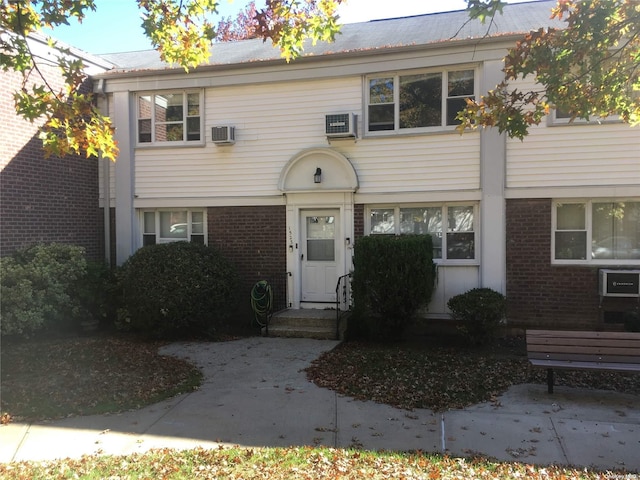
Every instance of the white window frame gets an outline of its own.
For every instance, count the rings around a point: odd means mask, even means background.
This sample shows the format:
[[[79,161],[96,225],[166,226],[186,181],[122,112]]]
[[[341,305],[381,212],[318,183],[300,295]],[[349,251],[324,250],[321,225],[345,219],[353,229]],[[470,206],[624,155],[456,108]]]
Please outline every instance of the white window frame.
[[[473,98],[477,100],[479,95],[479,67],[475,65],[458,65],[445,68],[436,68],[375,73],[364,76],[364,136],[369,137],[436,132],[446,132],[455,131],[458,125],[447,125],[447,99],[452,98],[463,98],[458,96],[448,97],[448,87],[449,73],[468,70],[472,70],[474,75],[474,85]],[[441,73],[441,125],[411,128],[400,128],[400,77],[421,74],[434,74]],[[372,104],[370,102],[370,81],[375,79],[393,77],[394,129],[374,131],[369,131],[369,108]]]
[[[204,113],[204,89],[180,89],[178,90],[171,90],[144,92],[137,92],[135,98],[135,113],[136,117],[135,126],[135,143],[138,148],[155,147],[194,146],[201,146],[205,145],[205,139],[204,126],[205,122]],[[156,106],[155,97],[168,94],[181,94],[183,105],[183,117],[181,122],[176,121],[167,123],[181,123],[183,127],[183,139],[178,141],[160,140],[155,139],[156,129],[156,119],[155,110]],[[199,98],[199,132],[200,138],[197,140],[188,140],[188,119],[195,116],[189,116],[188,107],[188,96],[191,94],[198,94]],[[150,120],[151,142],[140,142],[140,120]],[[151,97],[150,103],[151,105],[151,118],[140,117],[139,104],[141,97],[147,97]]]
[[[412,203],[402,204],[375,204],[367,205],[365,209],[365,235],[401,235],[400,231],[401,227],[400,222],[395,220],[400,218],[400,209],[426,208],[431,208],[436,207],[442,209],[442,222],[443,220],[442,243],[441,247],[443,258],[433,258],[434,263],[441,265],[479,265],[480,261],[480,237],[479,204],[476,202],[445,202],[443,203],[422,203],[416,204]],[[447,233],[451,233],[448,227],[448,209],[452,207],[473,207],[473,231],[468,233],[474,233],[474,258],[470,259],[450,259],[446,258],[447,248]],[[386,210],[394,209],[394,233],[386,233],[376,234],[371,232],[371,214],[372,210]]]
[[[593,117],[589,120],[578,118],[576,118],[572,121],[570,117],[562,118],[557,116],[557,109],[554,108],[548,116],[547,125],[552,127],[557,126],[589,126],[605,124],[611,124],[622,123],[621,118],[617,115],[612,115],[606,118],[598,117]]]
[[[552,264],[557,265],[602,265],[617,266],[640,265],[640,259],[601,259],[593,258],[592,246],[593,240],[593,204],[629,202],[640,203],[640,198],[583,198],[581,199],[555,199],[552,203],[551,242],[551,250],[550,255]],[[558,204],[579,204],[585,206],[585,219],[586,245],[585,259],[555,259],[556,246],[557,218],[557,208]]]
[[[207,209],[198,208],[178,208],[169,208],[143,209],[139,210],[139,227],[140,233],[139,238],[140,246],[144,246],[144,237],[147,235],[155,235],[155,244],[159,244],[186,241],[191,241],[192,235],[203,235],[203,244],[208,245]],[[161,221],[160,219],[161,213],[166,213],[169,212],[187,212],[187,234],[185,238],[161,237]],[[202,234],[198,233],[193,233],[193,213],[198,213],[202,214]],[[145,214],[153,212],[155,222],[154,231],[145,231]]]

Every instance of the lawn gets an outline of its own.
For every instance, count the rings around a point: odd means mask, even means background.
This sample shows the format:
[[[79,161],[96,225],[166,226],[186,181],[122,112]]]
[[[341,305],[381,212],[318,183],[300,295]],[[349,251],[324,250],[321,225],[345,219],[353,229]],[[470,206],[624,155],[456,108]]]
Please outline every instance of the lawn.
[[[541,467],[482,459],[461,459],[419,452],[401,453],[299,447],[286,449],[268,448],[173,451],[165,450],[123,457],[96,456],[42,463],[30,462],[0,464],[0,478],[265,478],[274,479],[297,478],[517,478],[584,479],[613,478],[610,474],[559,467]],[[199,370],[183,360],[158,355],[159,342],[142,341],[133,337],[103,335],[22,342],[2,342],[2,421],[35,420],[127,410],[156,402],[164,398],[198,388],[202,379]],[[354,342],[343,343],[314,361],[306,370],[308,378],[319,385],[359,399],[368,399],[408,409],[425,408],[444,410],[492,399],[513,384],[528,382],[545,383],[544,372],[531,369],[527,364],[523,340],[515,339],[486,348],[470,348],[442,338],[430,338],[388,345]],[[640,376],[610,373],[560,372],[556,384],[609,389],[640,395]]]
[[[308,480],[325,479],[345,480],[386,479],[416,480],[421,479],[522,479],[567,480],[580,479],[589,480],[634,479],[634,475],[615,474],[611,472],[601,473],[586,470],[552,466],[543,468],[520,463],[494,462],[480,458],[464,459],[414,452],[382,452],[304,447],[289,448],[223,448],[211,450],[197,449],[184,451],[160,450],[123,457],[96,456],[41,463],[25,462],[9,464],[0,464],[0,478],[37,480],[70,479],[252,479],[279,480],[302,479]]]

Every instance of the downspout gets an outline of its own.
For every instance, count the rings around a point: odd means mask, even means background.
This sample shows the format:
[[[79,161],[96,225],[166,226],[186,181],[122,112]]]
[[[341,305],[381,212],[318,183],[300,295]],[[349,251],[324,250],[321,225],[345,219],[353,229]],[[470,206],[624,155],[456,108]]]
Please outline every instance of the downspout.
[[[102,162],[103,176],[102,174],[103,198],[103,212],[105,257],[105,261],[108,266],[111,266],[111,237],[110,202],[110,168],[111,159],[100,157]],[[108,116],[109,114],[109,98],[106,92],[106,79],[99,79],[98,84],[98,92],[104,99],[104,108]]]

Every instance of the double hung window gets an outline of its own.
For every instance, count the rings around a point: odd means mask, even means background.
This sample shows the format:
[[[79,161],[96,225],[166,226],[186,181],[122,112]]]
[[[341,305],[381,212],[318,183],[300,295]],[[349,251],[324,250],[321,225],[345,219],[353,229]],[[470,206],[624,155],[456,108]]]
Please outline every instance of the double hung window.
[[[144,145],[149,144],[156,144],[201,142],[202,136],[202,123],[201,119],[202,107],[202,97],[201,92],[174,91],[170,92],[138,95],[137,100],[137,134],[138,144]]]
[[[178,241],[189,241],[204,244],[206,243],[206,212],[202,210],[163,209],[161,210],[147,210],[142,212],[142,234],[143,246],[161,243],[166,243]]]
[[[629,201],[559,201],[554,203],[553,218],[553,260],[559,263],[580,263],[591,262],[601,264],[640,264],[640,199]]]
[[[433,258],[445,260],[475,260],[476,233],[475,216],[476,209],[474,205],[447,205],[421,206],[393,206],[377,208],[373,207],[369,209],[369,233],[373,235],[380,234],[390,234],[394,235],[409,234],[430,234],[433,242]]]
[[[367,132],[405,132],[420,131],[457,125],[456,115],[466,105],[466,98],[475,98],[475,70],[470,69],[414,72],[400,75],[388,75],[372,76],[367,78]]]

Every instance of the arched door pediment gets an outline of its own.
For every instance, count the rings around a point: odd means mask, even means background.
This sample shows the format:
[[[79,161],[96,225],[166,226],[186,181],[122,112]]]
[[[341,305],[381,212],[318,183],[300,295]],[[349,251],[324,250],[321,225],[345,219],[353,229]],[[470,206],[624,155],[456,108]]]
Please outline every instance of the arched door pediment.
[[[358,179],[354,168],[349,160],[343,155],[329,148],[312,148],[300,152],[290,159],[281,172],[278,184],[279,190],[285,193],[290,192],[315,192],[330,191],[355,192],[358,188]],[[314,182],[314,175],[319,168],[321,171],[321,183]]]

